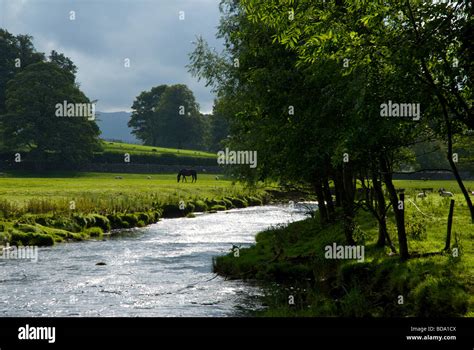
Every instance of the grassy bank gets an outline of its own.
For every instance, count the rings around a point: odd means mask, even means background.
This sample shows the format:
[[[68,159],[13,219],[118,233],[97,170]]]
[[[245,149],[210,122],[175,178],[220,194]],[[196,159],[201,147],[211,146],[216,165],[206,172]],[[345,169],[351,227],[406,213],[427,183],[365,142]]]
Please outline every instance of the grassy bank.
[[[194,157],[205,158],[217,158],[216,154],[208,152],[192,150],[188,150],[169,148],[157,147],[141,145],[124,143],[118,142],[114,142],[102,141],[104,152],[113,152],[122,154],[124,153],[128,153],[131,155],[141,155],[145,154],[158,155],[169,155]]]
[[[58,173],[40,177],[24,174],[5,174],[0,179],[0,242],[8,241],[12,244],[50,245],[59,242],[97,238],[114,229],[140,227],[156,222],[163,217],[172,217],[193,216],[192,212],[214,211],[245,207],[251,205],[260,205],[269,198],[263,187],[250,189],[226,179],[212,175],[199,175],[198,183],[177,183],[175,174],[146,175],[140,174],[80,173]]]
[[[445,243],[449,198],[442,198],[437,194],[429,194],[426,199],[415,198],[419,184],[406,181],[398,185],[407,189],[406,204],[406,222],[410,253],[414,256],[405,263],[400,262],[398,256],[391,256],[388,248],[377,248],[376,243],[378,230],[376,222],[369,214],[362,211],[358,212],[355,236],[358,244],[365,247],[364,261],[327,259],[325,255],[325,247],[334,243],[344,245],[342,219],[331,225],[322,226],[317,217],[283,227],[272,228],[257,235],[255,245],[247,249],[241,249],[237,255],[233,253],[215,258],[214,267],[216,272],[229,278],[262,280],[268,295],[263,300],[269,307],[261,313],[265,316],[378,316],[395,317],[416,316],[427,317],[474,316],[474,249],[473,242],[474,234],[466,206],[460,195],[455,196],[456,203],[454,214],[452,248],[458,248],[458,257],[453,252],[417,257],[426,253],[441,253]],[[390,214],[388,226],[392,242],[397,243],[395,222]],[[442,187],[455,189],[452,183],[444,182]]]

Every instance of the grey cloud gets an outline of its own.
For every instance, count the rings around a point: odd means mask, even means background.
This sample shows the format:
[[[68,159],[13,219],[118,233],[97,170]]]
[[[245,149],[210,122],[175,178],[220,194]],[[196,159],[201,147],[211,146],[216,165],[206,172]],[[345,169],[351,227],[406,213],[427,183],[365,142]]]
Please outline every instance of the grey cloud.
[[[34,44],[39,51],[49,52],[54,49],[70,57],[78,67],[78,80],[84,92],[93,99],[99,99],[98,109],[106,111],[129,110],[134,98],[142,91],[161,84],[185,83],[192,89],[203,111],[207,112],[212,109],[213,96],[203,83],[190,76],[185,67],[188,62],[188,55],[193,49],[192,43],[197,35],[201,35],[207,39],[211,45],[219,48],[221,44],[214,38],[219,19],[218,5],[221,0],[144,0],[126,1],[98,0],[94,1],[28,0],[0,0],[0,26],[15,34],[31,34],[34,38]],[[69,21],[69,11],[75,11],[76,21]],[[131,68],[124,68],[124,58],[130,58]],[[185,21],[179,21],[179,11],[185,11]]]

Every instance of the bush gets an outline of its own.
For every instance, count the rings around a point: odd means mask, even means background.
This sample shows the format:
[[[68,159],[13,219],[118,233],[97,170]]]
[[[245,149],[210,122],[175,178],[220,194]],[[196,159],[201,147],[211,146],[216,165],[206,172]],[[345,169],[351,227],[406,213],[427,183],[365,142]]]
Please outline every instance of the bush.
[[[411,219],[406,224],[406,230],[407,236],[415,240],[419,240],[419,241],[423,240],[427,237],[426,228],[426,224],[424,220],[420,221],[416,220],[416,219],[413,215]]]

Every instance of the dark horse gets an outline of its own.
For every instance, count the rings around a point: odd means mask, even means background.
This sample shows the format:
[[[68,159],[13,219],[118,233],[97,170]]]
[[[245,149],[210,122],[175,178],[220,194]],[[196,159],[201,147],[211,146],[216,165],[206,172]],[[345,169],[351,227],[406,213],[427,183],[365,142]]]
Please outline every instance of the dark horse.
[[[197,180],[197,173],[195,170],[191,169],[181,169],[178,174],[177,177],[177,181],[179,184],[181,176],[183,176],[183,182],[187,182],[186,176],[192,176],[192,182],[198,181]]]

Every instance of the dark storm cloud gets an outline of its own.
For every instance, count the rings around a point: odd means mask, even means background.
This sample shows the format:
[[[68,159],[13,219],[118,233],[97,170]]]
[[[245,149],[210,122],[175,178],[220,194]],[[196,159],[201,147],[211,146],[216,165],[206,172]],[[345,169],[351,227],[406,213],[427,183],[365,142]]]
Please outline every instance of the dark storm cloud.
[[[79,68],[77,77],[83,91],[92,99],[99,99],[98,109],[103,111],[120,110],[128,110],[136,96],[142,91],[157,85],[181,83],[187,84],[193,91],[203,111],[210,111],[212,107],[213,97],[203,83],[199,83],[187,71],[188,55],[193,49],[192,43],[197,35],[201,35],[208,40],[211,46],[219,47],[219,43],[214,38],[219,19],[218,5],[221,0],[130,0],[126,1],[106,0],[77,0],[73,1],[51,0],[0,0],[0,26],[15,34],[31,34],[34,38],[34,44],[39,51],[49,52],[53,49],[63,53],[72,59]],[[130,59],[130,68],[123,67],[126,58]],[[70,17],[71,10],[75,12],[76,19],[71,22]],[[184,11],[185,19],[179,20],[179,11]]]

